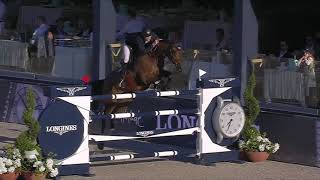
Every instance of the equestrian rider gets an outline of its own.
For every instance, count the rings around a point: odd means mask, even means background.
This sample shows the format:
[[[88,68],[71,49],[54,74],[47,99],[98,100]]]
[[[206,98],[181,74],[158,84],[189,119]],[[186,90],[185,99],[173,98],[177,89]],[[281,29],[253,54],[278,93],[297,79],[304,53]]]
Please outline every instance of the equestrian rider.
[[[137,18],[136,13],[134,10],[130,9],[128,12],[130,19],[121,31],[118,33],[117,34],[118,37],[124,36],[125,40],[125,44],[123,48],[124,54],[123,52],[124,57],[123,58],[122,67],[123,69],[127,69],[127,65],[129,61],[130,53],[129,46],[132,48],[133,52],[133,57],[135,57],[137,56],[136,52],[138,52],[139,46],[143,41],[140,35],[143,30],[145,26],[144,22],[141,20]]]
[[[158,36],[149,29],[145,29],[142,34],[144,42],[143,51],[142,49],[143,54],[147,53],[153,50],[158,43],[159,43],[159,39]]]
[[[158,36],[149,29],[144,29],[143,32],[138,35],[139,37],[135,39],[140,39],[136,42],[138,43],[138,48],[134,49],[133,50],[133,60],[139,56],[147,53],[153,50],[158,43],[159,43],[159,39]],[[129,48],[126,46],[124,46],[123,49],[124,53],[123,62],[121,70],[121,78],[120,87],[124,79],[127,69],[129,60],[130,52]]]

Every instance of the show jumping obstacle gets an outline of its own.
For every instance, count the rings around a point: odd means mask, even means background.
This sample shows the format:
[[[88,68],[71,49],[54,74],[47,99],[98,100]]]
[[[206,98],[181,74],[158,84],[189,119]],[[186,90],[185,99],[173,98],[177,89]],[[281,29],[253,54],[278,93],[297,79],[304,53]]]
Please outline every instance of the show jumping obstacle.
[[[231,89],[231,87],[205,88],[205,89],[179,91],[147,92],[109,95],[89,96],[90,91],[90,87],[70,87],[60,88],[52,87],[50,90],[52,102],[40,117],[41,130],[39,141],[44,153],[52,152],[58,155],[57,159],[60,159],[60,175],[81,174],[89,174],[90,162],[97,161],[110,161],[149,157],[167,157],[180,155],[180,152],[174,150],[141,154],[111,155],[89,156],[89,141],[100,142],[120,140],[139,139],[176,136],[191,135],[197,134],[196,156],[201,162],[208,163],[223,161],[230,161],[238,159],[238,153],[220,145],[216,144],[215,134],[212,125],[212,115],[215,107],[213,99]],[[88,135],[88,126],[90,122],[95,121],[146,116],[157,116],[177,114],[187,114],[199,114],[198,127],[173,131],[145,131],[133,133],[126,135]],[[93,113],[90,109],[90,103],[95,100],[107,100],[136,99],[148,97],[160,97],[179,96],[181,95],[193,95],[198,97],[198,109],[191,109],[177,110],[175,109],[154,111],[150,112],[106,114],[99,114]],[[73,95],[77,92],[77,96],[65,96],[68,95]]]

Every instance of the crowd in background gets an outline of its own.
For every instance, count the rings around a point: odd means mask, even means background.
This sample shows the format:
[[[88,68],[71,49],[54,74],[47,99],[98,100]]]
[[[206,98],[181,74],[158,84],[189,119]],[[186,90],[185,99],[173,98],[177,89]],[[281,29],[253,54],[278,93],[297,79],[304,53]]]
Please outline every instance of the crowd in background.
[[[298,68],[299,66],[299,71],[304,72],[313,71],[315,63],[320,60],[320,33],[316,33],[314,36],[310,35],[305,36],[304,46],[300,49],[292,51],[290,49],[290,45],[286,42],[288,41],[284,40],[280,41],[279,47],[279,51],[274,54],[269,55],[275,57],[279,59],[280,63],[284,63],[288,64],[288,59],[294,59],[298,60],[297,62]]]

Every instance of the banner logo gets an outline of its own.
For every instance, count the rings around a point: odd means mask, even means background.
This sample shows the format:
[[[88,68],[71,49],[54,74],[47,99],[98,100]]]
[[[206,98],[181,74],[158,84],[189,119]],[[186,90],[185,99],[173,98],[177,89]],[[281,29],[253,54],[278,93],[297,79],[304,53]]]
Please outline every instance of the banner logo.
[[[46,132],[49,133],[55,133],[61,136],[62,135],[64,134],[72,131],[76,131],[77,129],[77,125],[67,125],[65,126],[47,126],[46,128]]]
[[[221,87],[224,87],[226,83],[230,82],[236,79],[234,78],[228,78],[224,79],[217,79],[209,80],[209,81],[217,84]]]
[[[154,134],[154,131],[140,131],[142,132],[137,132],[136,135],[139,136],[146,137],[150,135]]]
[[[77,92],[87,89],[87,87],[67,87],[65,88],[55,88],[59,91],[60,91],[68,93],[69,96],[74,96],[76,92]]]

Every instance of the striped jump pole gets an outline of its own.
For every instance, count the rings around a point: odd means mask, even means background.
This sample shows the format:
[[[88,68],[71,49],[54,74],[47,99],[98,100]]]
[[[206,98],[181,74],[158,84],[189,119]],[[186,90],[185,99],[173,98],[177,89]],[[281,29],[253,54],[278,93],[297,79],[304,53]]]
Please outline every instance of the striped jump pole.
[[[169,137],[174,136],[179,136],[194,135],[194,134],[199,132],[200,131],[198,127],[193,127],[195,128],[191,128],[185,129],[172,131],[159,133],[159,134],[155,131],[147,131],[137,132],[134,136],[133,134],[127,135],[123,133],[120,135],[89,135],[89,140],[93,140],[97,142],[113,141],[122,140],[142,139],[151,138]]]
[[[162,151],[160,152],[141,153],[137,154],[130,154],[112,155],[103,155],[105,154],[98,155],[94,155],[90,156],[90,160],[91,162],[96,161],[111,161],[126,160],[142,158],[146,158],[161,157],[171,157],[181,155],[185,156],[188,155],[192,155],[189,153],[190,154],[183,153],[185,154],[181,154],[177,151]]]
[[[92,101],[97,100],[113,100],[132,99],[142,98],[151,97],[167,97],[172,96],[191,95],[200,95],[200,94],[199,90],[183,90],[179,91],[152,91],[136,93],[115,94],[105,95],[101,95],[91,96],[91,99]]]
[[[155,116],[174,115],[183,114],[200,114],[199,110],[197,109],[184,109],[180,110],[162,110],[149,112],[129,113],[119,113],[111,114],[99,115],[101,114],[95,115],[91,115],[91,120],[111,119],[132,118],[134,117]]]

